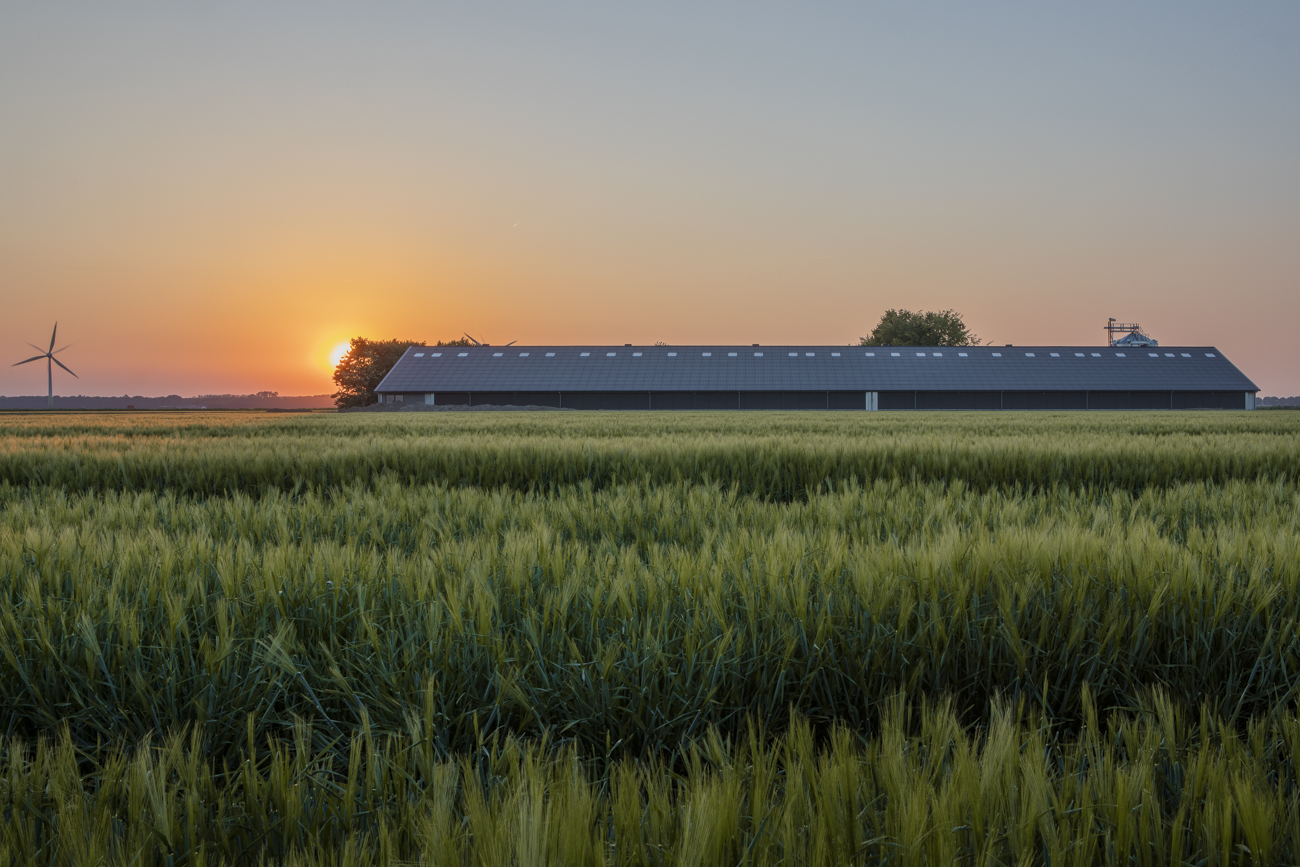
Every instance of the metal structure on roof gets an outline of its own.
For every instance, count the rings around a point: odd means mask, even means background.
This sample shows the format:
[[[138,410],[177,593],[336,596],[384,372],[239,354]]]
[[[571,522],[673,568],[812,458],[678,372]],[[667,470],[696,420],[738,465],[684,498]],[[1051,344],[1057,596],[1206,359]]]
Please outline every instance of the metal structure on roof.
[[[1198,394],[1191,405],[1246,408],[1246,396],[1259,389],[1214,347],[1141,348],[1052,346],[990,347],[733,346],[617,346],[410,347],[376,390],[388,400],[423,399],[427,402],[520,402],[613,408],[816,408],[819,400],[828,408],[869,408],[874,393],[881,409],[906,402],[917,408],[936,402],[956,408],[1021,408],[1016,397],[1009,407],[1005,394],[1078,394],[1080,398],[1045,399],[1050,408],[1091,408],[1087,394],[1150,394],[1153,408],[1177,408],[1180,400],[1170,394]],[[608,395],[600,400],[577,395]],[[684,395],[715,395],[688,400]],[[939,399],[937,395],[968,395]]]
[[[1118,323],[1114,318],[1110,318],[1104,329],[1108,335],[1108,345],[1112,346],[1153,347],[1159,347],[1158,341],[1146,334],[1138,323]],[[1116,337],[1117,333],[1123,336]]]

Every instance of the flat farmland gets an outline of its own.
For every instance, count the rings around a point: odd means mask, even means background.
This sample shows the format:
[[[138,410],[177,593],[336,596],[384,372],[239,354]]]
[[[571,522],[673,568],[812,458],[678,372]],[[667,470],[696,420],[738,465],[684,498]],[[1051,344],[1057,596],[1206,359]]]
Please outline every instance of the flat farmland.
[[[0,414],[0,849],[6,863],[237,864],[1121,864],[1300,863],[1300,412],[1179,413],[416,413],[286,416],[251,413]]]

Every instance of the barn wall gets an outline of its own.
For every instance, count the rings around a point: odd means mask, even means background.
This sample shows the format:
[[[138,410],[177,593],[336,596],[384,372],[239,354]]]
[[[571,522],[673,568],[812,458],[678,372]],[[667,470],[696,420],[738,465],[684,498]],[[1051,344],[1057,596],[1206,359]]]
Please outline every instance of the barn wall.
[[[656,391],[546,392],[499,391],[493,392],[439,392],[434,395],[402,394],[405,403],[472,406],[496,405],[533,406],[596,410],[864,410],[870,407],[884,410],[1086,410],[1225,409],[1249,408],[1252,393],[1237,391],[885,391]]]

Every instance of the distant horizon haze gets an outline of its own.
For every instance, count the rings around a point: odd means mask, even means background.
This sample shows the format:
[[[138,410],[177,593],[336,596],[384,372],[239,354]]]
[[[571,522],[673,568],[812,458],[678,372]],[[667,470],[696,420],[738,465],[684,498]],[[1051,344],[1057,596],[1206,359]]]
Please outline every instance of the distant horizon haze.
[[[0,12],[0,395],[45,394],[44,365],[9,366],[44,346],[57,319],[63,360],[80,378],[55,369],[55,394],[331,393],[331,353],[351,337],[534,343],[856,343],[888,308],[957,309],[977,336],[994,343],[1103,345],[1106,317],[1138,322],[1164,345],[1215,345],[1269,395],[1300,395],[1300,3],[995,4],[658,4],[648,7],[577,4],[226,4],[190,7],[129,1],[107,5],[7,4]]]

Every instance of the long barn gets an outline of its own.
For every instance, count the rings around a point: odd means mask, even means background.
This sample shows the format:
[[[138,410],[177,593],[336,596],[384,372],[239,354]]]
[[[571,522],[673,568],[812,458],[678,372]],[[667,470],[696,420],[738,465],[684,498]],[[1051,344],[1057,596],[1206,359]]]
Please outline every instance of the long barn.
[[[377,388],[383,402],[440,405],[531,405],[579,409],[642,410],[1022,410],[1253,409],[1258,387],[1214,347],[975,346],[969,347],[721,346],[619,346],[410,347]]]

